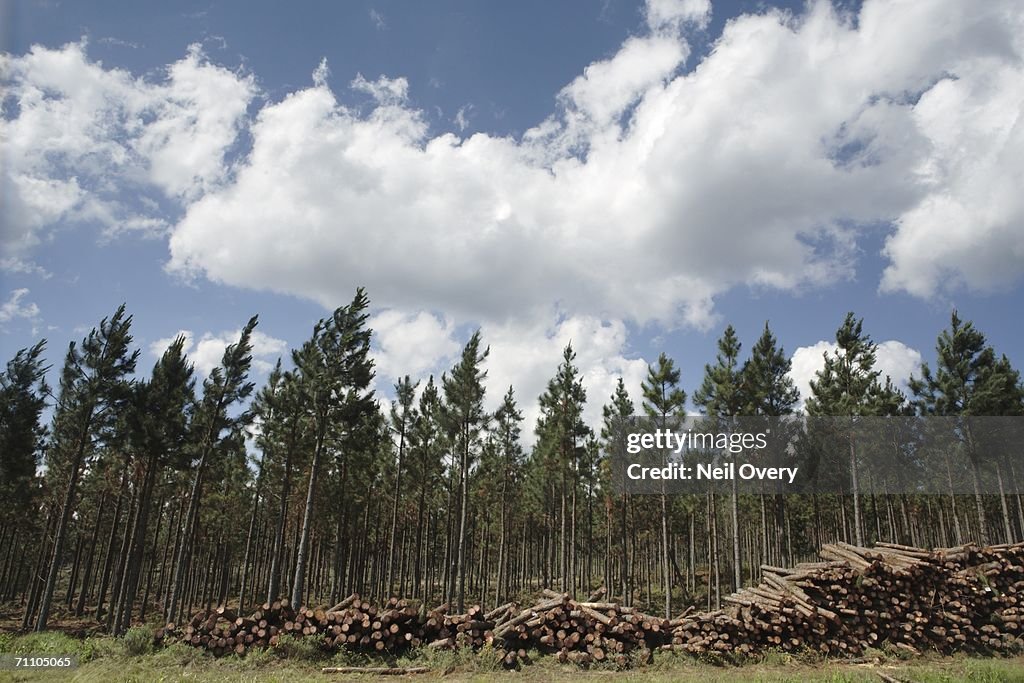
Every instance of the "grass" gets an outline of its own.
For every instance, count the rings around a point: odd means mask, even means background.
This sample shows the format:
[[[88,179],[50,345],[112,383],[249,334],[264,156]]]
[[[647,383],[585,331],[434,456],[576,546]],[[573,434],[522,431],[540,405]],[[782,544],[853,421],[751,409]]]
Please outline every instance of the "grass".
[[[223,681],[228,683],[357,680],[377,679],[366,675],[326,675],[319,672],[322,666],[427,666],[432,672],[404,680],[486,681],[532,683],[570,678],[579,680],[653,682],[684,681],[783,683],[787,682],[852,683],[881,681],[880,672],[897,680],[918,683],[995,683],[1024,681],[1024,658],[922,657],[906,660],[879,652],[853,663],[770,651],[741,665],[704,662],[669,652],[657,652],[649,663],[638,663],[628,671],[617,671],[612,664],[596,665],[588,669],[558,664],[556,658],[530,652],[532,664],[515,673],[502,671],[496,656],[486,648],[476,653],[464,650],[446,651],[425,649],[391,658],[344,652],[329,656],[299,639],[288,639],[274,649],[252,651],[244,657],[229,656],[217,659],[200,650],[179,644],[154,650],[141,629],[122,638],[95,636],[80,639],[57,633],[18,635],[0,633],[0,654],[76,655],[81,665],[73,671],[0,671],[0,681],[61,681],[106,683]]]

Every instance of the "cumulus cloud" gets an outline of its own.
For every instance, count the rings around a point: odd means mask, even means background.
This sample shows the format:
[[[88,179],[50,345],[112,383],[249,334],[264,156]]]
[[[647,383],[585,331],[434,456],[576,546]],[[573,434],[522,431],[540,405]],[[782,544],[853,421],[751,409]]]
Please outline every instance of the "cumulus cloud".
[[[178,336],[185,336],[184,350],[194,364],[196,371],[204,377],[220,364],[225,348],[230,344],[238,343],[242,329],[215,334],[210,332],[203,333],[198,339],[191,330],[180,330],[173,335],[153,341],[149,346],[150,353],[158,358]],[[258,330],[254,330],[251,337],[252,351],[252,369],[256,372],[264,374],[271,370],[279,357],[285,356],[289,348],[286,341],[272,337]]]
[[[234,142],[247,107],[256,92],[254,79],[211,64],[196,45],[191,47],[184,58],[167,66],[161,79],[154,81],[88,59],[84,42],[53,49],[36,45],[23,56],[0,55],[0,82],[5,92],[0,130],[4,161],[0,174],[0,190],[5,200],[0,206],[0,255],[10,258],[23,254],[43,239],[48,228],[60,223],[94,221],[113,232],[129,229],[166,230],[167,225],[145,196],[149,190],[186,203],[222,182],[226,176],[225,150]],[[140,200],[125,200],[128,189],[144,197]]]
[[[30,321],[34,323],[40,315],[40,309],[36,303],[29,301],[24,301],[25,297],[30,294],[30,290],[25,288],[20,288],[12,291],[6,301],[0,305],[0,323],[5,325],[17,319],[22,319]]]
[[[377,314],[370,319],[368,325],[373,331],[373,353],[378,377],[395,381],[406,375],[417,378],[431,372],[438,374],[438,369],[446,366],[459,352],[461,347],[454,337],[455,325],[450,319],[438,317],[426,311],[410,314],[394,310],[388,310]]]
[[[245,112],[258,93],[253,78],[216,66],[194,48],[155,82],[88,60],[80,43],[1,58],[5,96],[0,141],[5,149],[0,237],[8,254],[26,252],[54,225],[87,218],[113,224],[139,214],[150,230],[169,229],[169,271],[239,287],[281,292],[314,300],[331,309],[364,284],[395,331],[381,348],[382,367],[442,362],[453,325],[481,324],[495,351],[495,382],[521,376],[523,402],[532,404],[574,328],[609,355],[588,370],[637,373],[627,353],[626,322],[707,329],[716,322],[715,298],[737,286],[789,290],[833,285],[855,275],[864,232],[886,230],[882,289],[929,297],[959,288],[986,290],[1013,285],[1024,275],[1024,134],[1019,117],[1024,101],[1024,12],[1015,0],[968,4],[953,0],[920,3],[865,0],[854,13],[818,0],[798,14],[774,9],[733,17],[699,65],[690,63],[689,35],[707,27],[711,10],[707,0],[647,0],[642,27],[613,54],[592,63],[554,95],[552,114],[519,136],[437,134],[409,98],[409,82],[400,76],[354,77],[339,93],[329,87],[325,62],[311,84]],[[144,221],[161,217],[124,204],[118,189],[140,183],[181,207],[181,219],[166,229]],[[402,329],[420,327],[434,346],[419,354],[397,342]],[[229,165],[225,154],[244,126],[251,141]],[[888,348],[898,376],[917,351]],[[805,347],[793,358],[810,367],[823,348]],[[501,361],[504,345],[532,362]]]
[[[589,316],[564,316],[552,324],[534,321],[511,321],[483,326],[481,330],[484,343],[490,346],[490,354],[485,367],[488,373],[487,382],[486,408],[493,411],[498,407],[509,386],[514,386],[518,403],[524,415],[524,440],[528,445],[534,442],[533,428],[539,415],[538,397],[546,390],[548,381],[555,375],[564,349],[570,342],[577,355],[576,360],[588,398],[583,418],[595,431],[601,428],[602,406],[609,401],[620,375],[639,411],[641,384],[647,372],[647,362],[629,352],[627,329],[621,321],[611,321]]]
[[[883,382],[886,376],[890,377],[895,385],[908,394],[907,382],[912,374],[918,373],[922,360],[921,352],[895,340],[890,340],[877,344],[875,369],[881,372],[880,378]],[[810,382],[815,379],[816,373],[824,367],[824,353],[834,354],[838,350],[835,343],[822,340],[813,345],[800,347],[795,350],[791,359],[792,367],[789,375],[793,380],[800,392],[801,406],[810,394]]]
[[[613,56],[590,65],[556,96],[556,113],[520,137],[432,135],[423,113],[408,104],[405,79],[356,77],[351,86],[379,103],[366,114],[348,107],[322,82],[264,106],[252,127],[253,146],[231,181],[191,204],[171,236],[171,269],[234,285],[299,294],[332,306],[358,283],[366,283],[378,304],[414,311],[440,307],[460,319],[499,320],[557,303],[577,314],[705,327],[714,323],[714,297],[735,286],[794,288],[828,285],[854,274],[860,232],[888,222],[894,227],[884,251],[891,263],[881,286],[930,296],[942,281],[979,289],[1014,282],[1024,270],[1023,198],[1015,191],[1024,145],[1015,122],[1024,89],[1022,12],[1012,3],[991,2],[970,11],[959,3],[866,3],[855,17],[819,1],[798,16],[775,10],[731,19],[711,53],[695,69],[680,73],[690,51],[685,32],[706,22],[707,3],[664,0],[647,4],[648,33],[630,36]]]
[[[646,20],[650,29],[655,31],[670,28],[675,28],[682,22],[686,21],[693,22],[703,27],[709,21],[712,9],[710,0],[649,0],[646,4]]]

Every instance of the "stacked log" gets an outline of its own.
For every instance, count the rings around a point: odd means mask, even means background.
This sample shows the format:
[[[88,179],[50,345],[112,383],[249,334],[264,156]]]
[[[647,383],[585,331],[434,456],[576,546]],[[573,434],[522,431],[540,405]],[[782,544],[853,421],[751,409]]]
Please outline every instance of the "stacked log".
[[[410,647],[417,647],[423,642],[425,631],[423,624],[419,619],[418,611],[406,601],[392,598],[379,608],[354,595],[324,612],[318,620],[315,609],[313,622],[321,625],[325,648],[330,650],[342,648],[380,652],[385,651],[389,652]]]
[[[234,653],[240,655],[254,647],[272,647],[278,645],[281,635],[319,638],[324,650],[347,649],[382,652],[420,646],[427,631],[417,612],[407,601],[393,598],[378,607],[360,599],[359,594],[354,594],[332,607],[304,608],[293,610],[287,600],[265,603],[248,617],[240,618],[225,607],[199,612],[182,628],[171,622],[155,633],[157,642],[180,642],[209,650],[216,656]]]
[[[210,651],[215,657],[233,653],[241,655],[251,648],[275,646],[286,625],[292,625],[295,615],[286,599],[271,603],[267,603],[247,617],[239,617],[231,610],[225,607],[197,612],[184,626],[180,627],[173,622],[156,631],[156,642],[161,643],[168,639]]]
[[[157,632],[157,641],[180,642],[205,649],[217,656],[277,645],[282,635],[318,639],[321,649],[391,653],[414,647],[480,649],[487,644],[508,669],[527,663],[529,650],[552,654],[561,661],[583,665],[609,661],[623,667],[659,648],[699,655],[710,653],[751,654],[773,649],[787,651],[812,650],[828,656],[858,656],[868,648],[893,647],[913,652],[1003,652],[1024,648],[1024,544],[981,547],[970,545],[928,551],[885,542],[868,549],[840,542],[822,547],[820,561],[787,568],[763,565],[761,583],[725,597],[725,609],[694,615],[689,610],[669,621],[604,598],[602,590],[579,602],[566,594],[545,590],[536,603],[525,607],[511,602],[486,612],[476,605],[457,615],[444,604],[423,614],[407,601],[394,598],[376,606],[355,594],[331,607],[293,609],[286,599],[265,604],[246,617],[224,607],[199,612],[183,625],[169,624]]]
[[[814,650],[828,656],[857,656],[868,648],[888,646],[915,652],[931,650],[943,653],[1009,651],[1023,647],[1020,613],[1024,607],[1024,544],[983,547],[971,545],[929,551],[883,542],[870,549],[842,543],[824,545],[820,553],[823,562],[799,564],[792,569],[762,565],[762,583],[725,597],[727,608],[686,618],[673,632],[672,641],[666,648],[694,654],[719,653],[752,653],[774,648],[785,651]]]
[[[622,606],[617,603],[592,601],[578,602],[566,595],[545,590],[541,601],[520,611],[510,604],[495,623],[492,644],[506,667],[513,668],[526,661],[526,650],[532,648],[557,655],[559,661],[586,665],[593,662],[612,661],[624,667],[628,662],[628,654],[638,649],[648,652],[654,647],[667,641],[672,623],[668,620],[644,614],[635,608]]]

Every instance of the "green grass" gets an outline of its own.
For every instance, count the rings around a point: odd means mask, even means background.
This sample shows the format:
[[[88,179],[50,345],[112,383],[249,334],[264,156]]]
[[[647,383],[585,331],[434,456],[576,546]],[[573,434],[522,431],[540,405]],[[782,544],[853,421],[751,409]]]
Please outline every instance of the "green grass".
[[[900,681],[920,683],[995,683],[1024,681],[1024,658],[923,657],[906,660],[878,652],[855,663],[776,652],[748,658],[744,663],[710,663],[670,652],[657,652],[649,663],[637,661],[632,669],[618,672],[612,664],[595,665],[587,669],[558,664],[556,658],[531,651],[532,663],[518,672],[503,672],[495,655],[487,648],[475,653],[467,650],[444,651],[424,649],[390,658],[349,652],[328,655],[300,639],[287,639],[277,648],[251,651],[244,657],[230,656],[216,659],[201,650],[180,644],[151,650],[147,632],[132,629],[123,639],[101,636],[79,639],[56,633],[18,635],[0,634],[0,652],[15,654],[76,655],[81,665],[73,671],[0,671],[0,681],[61,681],[106,683],[223,681],[228,683],[357,680],[379,680],[367,675],[326,675],[319,672],[322,666],[427,666],[432,672],[399,680],[487,681],[533,683],[567,679],[646,682],[684,681],[783,683],[794,682],[842,683],[881,682],[879,671]]]

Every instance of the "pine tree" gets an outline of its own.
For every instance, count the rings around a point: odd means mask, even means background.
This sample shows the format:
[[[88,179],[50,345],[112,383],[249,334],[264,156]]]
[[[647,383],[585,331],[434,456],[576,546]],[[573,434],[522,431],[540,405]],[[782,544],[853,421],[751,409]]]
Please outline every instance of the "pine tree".
[[[168,621],[175,621],[182,606],[182,595],[195,544],[195,533],[207,470],[213,458],[229,452],[234,438],[251,419],[251,413],[231,414],[234,406],[246,400],[254,389],[254,384],[247,379],[252,360],[251,351],[251,338],[259,317],[253,316],[241,330],[239,341],[226,347],[220,365],[214,368],[203,383],[203,395],[195,404],[190,429],[190,439],[193,452],[193,475],[184,522],[182,541],[177,550],[174,576],[172,581],[166,614]]]
[[[937,361],[934,374],[927,363],[921,365],[921,378],[911,377],[909,385],[915,396],[915,405],[924,415],[951,416],[992,416],[1024,414],[1024,391],[1019,374],[1010,364],[1005,356],[998,358],[983,334],[970,321],[964,322],[954,310],[949,328],[940,334],[936,342]],[[977,513],[983,542],[988,536],[985,510],[979,487],[978,476],[983,454],[969,420],[964,422],[968,456],[972,465]]]
[[[576,563],[576,510],[580,451],[589,432],[582,418],[586,396],[579,370],[575,364],[576,355],[570,342],[563,351],[563,357],[554,377],[549,381],[546,391],[539,398],[541,414],[537,424],[538,446],[544,458],[552,464],[560,480],[560,567],[563,591],[575,593]]]
[[[30,509],[35,488],[34,482],[47,431],[40,421],[50,392],[45,376],[49,368],[45,364],[42,356],[46,343],[44,339],[29,348],[19,350],[0,374],[0,498],[6,503],[0,511],[0,526],[10,526],[23,521],[25,511]]]
[[[500,502],[498,571],[495,590],[495,604],[500,604],[502,596],[508,594],[508,567],[509,503],[518,482],[523,454],[520,438],[523,415],[518,408],[512,386],[510,386],[494,416],[494,440],[497,453],[496,462],[500,484]]]
[[[743,364],[742,381],[746,403],[743,409],[743,414],[763,419],[792,414],[800,400],[799,392],[789,374],[792,364],[766,322],[762,334],[752,349],[750,358]],[[786,497],[781,493],[775,493],[774,498],[774,555],[783,559],[783,565],[788,563],[788,543],[781,543],[786,527]],[[771,544],[768,521],[769,517],[765,495],[760,497],[762,547],[767,550]],[[785,422],[776,421],[772,429],[777,430],[790,428]],[[788,441],[778,434],[774,440],[781,443]]]
[[[718,348],[715,365],[705,365],[705,373],[701,386],[694,394],[693,401],[706,415],[719,417],[729,417],[739,415],[748,402],[743,381],[743,376],[739,363],[739,357],[741,346],[733,327],[729,324],[717,344]]]
[[[609,403],[602,407],[603,422],[601,432],[604,450],[614,458],[624,458],[626,453],[627,439],[635,412],[634,405],[625,387],[622,377],[619,377]],[[630,536],[627,525],[628,494],[623,493],[620,497],[619,541],[620,583],[620,592],[627,606],[632,605],[631,598],[633,590],[629,568],[629,559],[628,544]],[[611,520],[609,516],[608,522],[610,535]]]
[[[373,361],[369,356],[371,331],[367,326],[369,301],[363,289],[359,288],[350,304],[336,309],[332,317],[320,321],[314,328],[314,335],[293,357],[297,370],[301,375],[304,398],[311,416],[314,443],[310,474],[292,588],[291,603],[298,607],[302,602],[313,520],[315,494],[328,441],[344,438],[361,423],[366,415],[376,410],[376,401],[369,386],[374,376]]]
[[[468,481],[472,462],[478,454],[481,446],[481,430],[485,428],[489,418],[483,408],[485,392],[484,382],[487,372],[481,368],[489,354],[489,347],[480,351],[481,337],[478,329],[472,336],[464,348],[460,359],[448,375],[442,377],[444,396],[444,420],[454,451],[459,463],[459,508],[458,530],[455,556],[451,558],[454,564],[454,571],[450,573],[449,595],[457,592],[457,606],[460,613],[464,612],[466,573],[466,535],[469,498],[468,491]]]
[[[877,393],[880,371],[875,369],[877,346],[863,330],[863,319],[857,319],[851,311],[835,334],[837,349],[835,353],[824,352],[824,367],[816,373],[816,379],[811,381],[811,395],[804,406],[808,414],[814,416],[848,416],[853,417],[873,414],[877,407],[871,399],[873,393]],[[854,514],[854,537],[857,545],[863,545],[858,474],[854,439],[851,431],[849,438],[850,467]]]
[[[98,444],[109,437],[130,395],[130,376],[134,372],[139,352],[128,351],[132,341],[130,333],[132,317],[125,315],[125,306],[121,305],[114,315],[101,321],[99,328],[94,328],[83,341],[80,349],[72,342],[67,353],[60,381],[60,393],[54,417],[53,436],[48,455],[52,471],[64,473],[64,490],[47,578],[40,601],[35,629],[42,632],[46,628],[58,575],[64,559],[63,555],[70,518],[75,507],[79,478]]]
[[[963,322],[955,310],[951,316],[950,328],[939,335],[936,346],[937,362],[934,374],[927,363],[922,364],[920,378],[911,377],[909,385],[916,398],[915,404],[923,414],[946,416],[981,416],[1020,415],[1023,392],[1018,371],[1014,370],[1005,356],[998,358],[993,348],[987,344],[985,336],[969,321]]]
[[[243,612],[246,605],[248,594],[254,587],[250,580],[250,565],[254,552],[253,546],[258,519],[261,513],[261,506],[270,463],[278,456],[278,443],[274,436],[274,425],[279,420],[278,409],[281,403],[285,374],[282,368],[282,362],[279,357],[269,375],[266,383],[257,393],[250,408],[254,427],[252,435],[256,446],[260,452],[250,513],[250,518],[246,537],[239,591],[239,612]]]
[[[394,487],[391,529],[391,542],[389,546],[388,558],[387,589],[389,593],[393,590],[395,552],[398,524],[399,501],[401,492],[401,480],[403,472],[403,466],[410,426],[416,418],[414,405],[415,392],[420,382],[413,383],[407,374],[403,379],[395,384],[396,400],[392,401],[390,413],[390,427],[398,439],[398,447]]]
[[[789,374],[792,364],[782,348],[778,344],[766,321],[762,335],[752,349],[751,357],[744,365],[742,374],[747,404],[744,409],[746,415],[778,416],[791,414],[799,402],[799,392]]]
[[[168,466],[182,467],[185,456],[189,419],[194,399],[193,367],[184,354],[185,337],[179,336],[169,346],[155,365],[150,381],[136,383],[129,414],[130,432],[129,439],[133,448],[144,460],[140,465],[145,468],[138,496],[139,502],[132,528],[128,553],[120,583],[123,588],[114,628],[116,634],[126,630],[131,621],[132,607],[136,598],[154,489],[158,478]]]
[[[429,587],[423,586],[425,579],[423,550],[428,497],[433,494],[443,471],[444,440],[442,420],[442,403],[432,374],[421,394],[414,422],[412,443],[413,455],[412,461],[419,490],[417,510],[416,542],[414,561],[414,598],[430,595]]]
[[[694,402],[705,414],[718,420],[731,418],[740,414],[750,402],[745,393],[744,376],[739,364],[739,357],[741,346],[733,327],[728,325],[718,343],[718,352],[715,366],[705,365],[705,375],[701,386],[694,396]],[[733,579],[734,590],[739,590],[742,586],[739,530],[738,489],[737,479],[733,476],[731,484],[730,509],[732,521]]]
[[[273,393],[262,393],[262,400],[255,403],[254,409],[261,420],[261,434],[258,444],[266,457],[266,466],[278,483],[276,497],[278,505],[274,517],[274,529],[270,555],[270,567],[267,574],[266,601],[272,603],[280,598],[284,560],[285,534],[288,506],[292,496],[294,475],[297,469],[304,461],[303,454],[313,449],[309,442],[311,433],[310,420],[305,406],[300,376],[294,370],[282,373],[279,385]]]
[[[648,365],[648,375],[642,385],[643,399],[643,408],[646,415],[656,421],[659,428],[667,426],[668,418],[685,414],[686,392],[679,387],[680,373],[673,361],[666,354],[661,353],[658,360],[657,368]],[[668,499],[664,489],[661,494],[662,558],[662,575],[665,605],[665,619],[671,618],[671,592],[669,542],[669,520]]]

